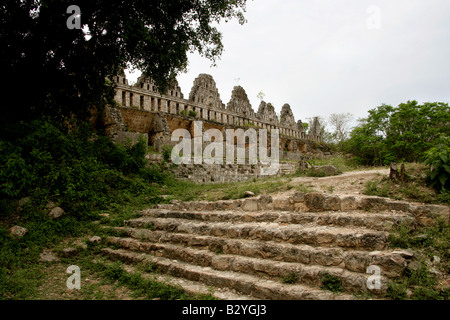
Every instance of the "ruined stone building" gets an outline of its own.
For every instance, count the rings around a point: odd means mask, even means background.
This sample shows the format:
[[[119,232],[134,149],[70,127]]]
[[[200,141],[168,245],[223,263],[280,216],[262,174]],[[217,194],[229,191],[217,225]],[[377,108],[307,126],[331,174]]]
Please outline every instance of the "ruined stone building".
[[[236,85],[233,89],[230,101],[225,105],[222,100],[213,77],[207,74],[201,74],[195,79],[188,99],[185,98],[176,80],[171,84],[165,93],[161,93],[151,79],[141,76],[134,85],[130,85],[123,72],[112,79],[116,83],[115,100],[120,108],[111,108],[107,113],[107,131],[120,140],[132,138],[137,132],[145,135],[155,150],[160,151],[164,145],[173,145],[170,140],[171,134],[174,130],[182,128],[188,130],[193,134],[193,121],[202,121],[204,130],[215,128],[223,132],[229,128],[243,128],[266,129],[270,133],[273,129],[278,129],[280,134],[280,158],[284,160],[298,161],[306,154],[310,155],[320,151],[315,148],[317,142],[321,142],[320,125],[316,118],[310,134],[305,133],[300,119],[297,123],[289,104],[283,105],[278,119],[273,105],[262,101],[257,112],[254,111],[244,88]]]

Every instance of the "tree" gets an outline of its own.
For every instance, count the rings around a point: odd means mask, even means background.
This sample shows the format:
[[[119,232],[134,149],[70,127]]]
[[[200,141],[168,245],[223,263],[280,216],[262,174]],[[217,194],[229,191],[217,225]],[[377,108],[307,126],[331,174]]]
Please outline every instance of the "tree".
[[[260,91],[257,95],[257,98],[262,101],[263,101],[263,100],[265,96],[264,92]]]
[[[450,136],[450,109],[448,104],[440,102],[426,103],[419,105],[417,101],[408,101],[395,108],[385,104],[369,111],[369,115],[366,119],[362,119],[357,127],[350,133],[350,138],[347,143],[348,151],[354,154],[357,160],[364,164],[388,164],[393,161],[404,161],[411,162],[424,160],[426,151],[433,147],[441,135]]]
[[[353,117],[351,113],[346,113],[338,114],[334,113],[329,116],[329,123],[334,130],[333,134],[340,143],[343,143],[348,137],[349,132],[350,128],[350,124]]]
[[[237,19],[244,24],[245,0],[154,0],[150,1],[132,0],[4,0],[0,6],[0,69],[2,73],[2,96],[15,97],[15,105],[4,107],[2,119],[22,119],[26,116],[35,117],[43,113],[55,117],[63,118],[70,114],[84,115],[91,105],[99,106],[112,99],[113,89],[112,83],[104,80],[114,76],[128,66],[139,69],[146,75],[152,78],[162,93],[174,76],[185,70],[188,64],[187,51],[196,51],[213,62],[221,55],[223,47],[221,34],[213,24],[222,20]],[[72,5],[79,6],[81,13],[80,22],[84,30],[88,29],[90,37],[86,37],[82,29],[68,29],[68,20],[73,19],[66,9]]]

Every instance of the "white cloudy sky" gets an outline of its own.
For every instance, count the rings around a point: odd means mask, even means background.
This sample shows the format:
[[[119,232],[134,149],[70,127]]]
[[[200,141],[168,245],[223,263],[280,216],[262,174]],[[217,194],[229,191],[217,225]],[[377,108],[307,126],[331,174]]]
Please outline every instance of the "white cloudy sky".
[[[367,111],[383,103],[395,106],[409,100],[450,102],[450,0],[254,0],[248,2],[246,16],[248,22],[242,26],[235,21],[220,24],[218,28],[222,31],[225,50],[216,67],[211,68],[211,62],[194,54],[190,56],[189,72],[179,76],[178,81],[184,95],[188,98],[194,79],[201,73],[209,73],[214,77],[222,100],[226,105],[230,99],[233,86],[238,84],[244,87],[254,110],[257,111],[260,102],[256,95],[261,91],[265,94],[264,100],[273,104],[278,113],[285,102],[290,104],[296,120],[316,116],[326,117],[331,113],[352,113],[356,119],[367,116]],[[136,78],[135,74],[127,76],[132,80]]]

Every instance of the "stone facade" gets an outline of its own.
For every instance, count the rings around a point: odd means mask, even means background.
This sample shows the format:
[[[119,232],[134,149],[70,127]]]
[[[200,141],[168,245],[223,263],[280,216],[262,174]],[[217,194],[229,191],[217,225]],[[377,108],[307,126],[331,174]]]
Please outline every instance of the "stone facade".
[[[267,129],[269,138],[271,130],[278,130],[280,134],[280,160],[287,160],[300,161],[304,156],[321,155],[320,150],[315,149],[315,142],[321,142],[320,125],[316,119],[310,134],[305,134],[301,121],[296,122],[289,104],[284,104],[279,120],[272,104],[262,101],[256,114],[243,87],[235,85],[229,102],[226,107],[221,99],[213,77],[206,74],[200,74],[195,80],[188,100],[185,99],[177,82],[173,82],[166,93],[160,93],[152,80],[145,77],[140,77],[135,85],[130,86],[124,74],[112,78],[116,85],[115,100],[120,108],[111,108],[107,112],[106,121],[111,135],[121,139],[125,137],[129,138],[130,134],[118,134],[119,131],[134,132],[137,139],[141,132],[157,151],[161,151],[164,145],[175,145],[177,142],[171,142],[171,134],[174,130],[182,128],[190,131],[192,138],[194,133],[192,129],[195,121],[202,121],[204,131],[213,128],[222,132],[225,138],[225,129],[249,128],[249,126],[255,129]]]
[[[312,135],[319,136],[321,135],[321,128],[320,123],[317,117],[314,117],[311,129],[310,132],[311,130]]]
[[[195,80],[189,96],[189,101],[195,102],[206,106],[210,108],[225,109],[225,105],[223,104],[215,82],[212,76],[207,74],[200,74]]]
[[[220,165],[208,164],[201,164],[197,165],[191,164],[182,164],[170,169],[174,174],[176,178],[186,180],[193,181],[197,183],[225,183],[245,181],[262,177],[261,172],[261,165],[251,165],[247,164],[243,165],[237,164],[224,164]],[[280,170],[278,175],[283,175],[295,173],[297,169],[297,163],[293,162],[280,162]]]
[[[251,105],[247,95],[243,87],[239,86],[235,86],[233,89],[231,98],[228,104],[227,105],[227,110],[238,113],[243,115],[247,118],[253,118],[255,117],[255,113]]]
[[[290,106],[289,104],[284,104],[281,111],[280,118],[280,123],[285,126],[292,129],[297,130],[298,130],[298,128],[295,122],[295,119]]]
[[[262,120],[277,125],[279,124],[279,120],[275,111],[275,109],[271,103],[266,103],[265,101],[261,101],[258,111],[256,115],[257,118]]]

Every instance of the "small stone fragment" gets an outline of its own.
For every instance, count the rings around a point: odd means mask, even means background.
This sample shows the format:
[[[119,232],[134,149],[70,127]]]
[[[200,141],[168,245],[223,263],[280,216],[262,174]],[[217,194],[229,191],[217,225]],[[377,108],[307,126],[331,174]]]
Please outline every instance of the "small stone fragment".
[[[61,250],[61,255],[66,258],[75,256],[78,252],[79,251],[75,248],[72,248],[68,247],[70,248],[65,248]]]
[[[50,212],[49,215],[52,219],[56,219],[59,218],[65,214],[64,210],[63,209],[59,207],[57,207],[53,208]]]
[[[101,241],[101,237],[97,236],[94,236],[90,238],[89,241],[93,243],[100,243]]]
[[[22,238],[28,231],[29,230],[23,227],[17,225],[9,229],[11,233],[12,236],[18,238]]]
[[[47,249],[44,249],[42,253],[40,255],[39,261],[42,262],[50,262],[59,261],[59,258],[55,256],[55,254],[51,251]]]
[[[245,191],[244,193],[244,197],[254,197],[255,195],[253,192],[249,191]]]

